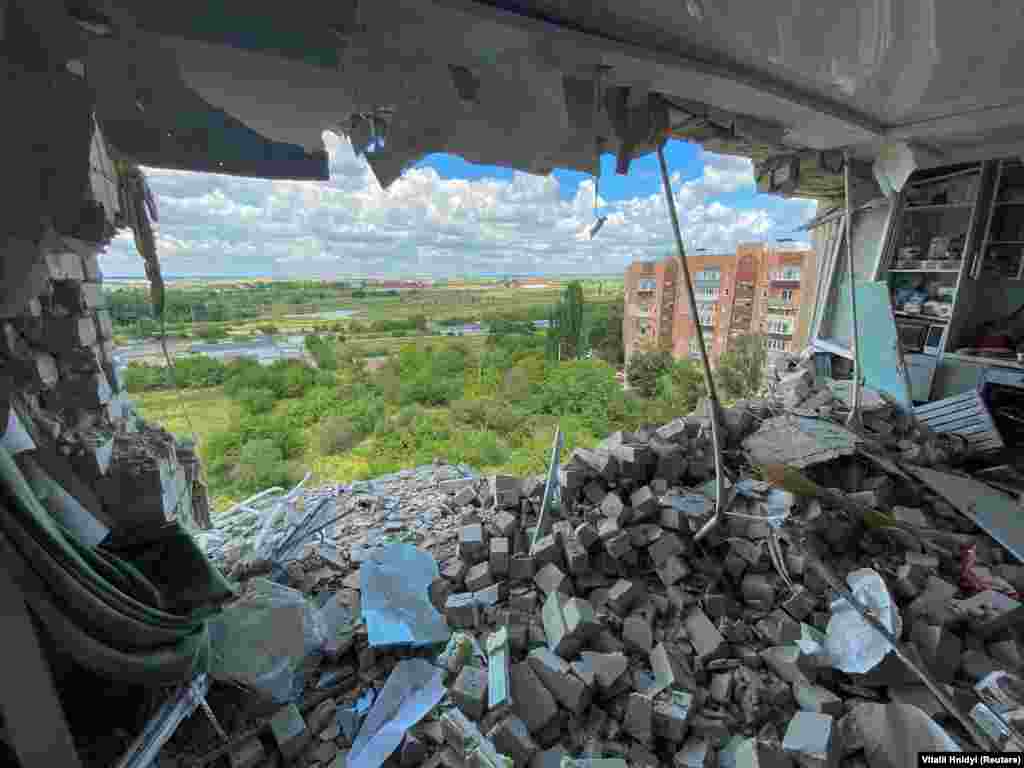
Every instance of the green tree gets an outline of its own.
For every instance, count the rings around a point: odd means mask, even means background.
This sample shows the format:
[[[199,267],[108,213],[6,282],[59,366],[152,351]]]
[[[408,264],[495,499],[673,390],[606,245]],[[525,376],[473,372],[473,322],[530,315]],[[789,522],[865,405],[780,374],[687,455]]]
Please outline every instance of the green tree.
[[[596,320],[588,336],[589,345],[600,358],[613,365],[620,366],[624,364],[624,350],[623,331],[624,303],[620,301],[610,305],[607,315]]]
[[[729,341],[728,350],[720,358],[716,371],[716,375],[724,394],[734,398],[742,398],[754,396],[761,388],[764,369],[767,357],[763,336],[758,334],[745,334]]]
[[[627,370],[627,379],[630,386],[639,394],[647,398],[652,398],[657,394],[657,390],[659,378],[670,371],[673,365],[673,361],[670,355],[664,351],[638,352],[630,357]]]
[[[582,285],[579,281],[572,281],[565,287],[559,307],[559,323],[560,341],[563,352],[563,359],[578,359],[582,353],[584,344],[583,331],[584,299]]]
[[[695,409],[700,399],[705,393],[705,388],[702,371],[699,365],[689,360],[681,360],[673,363],[668,371],[662,374],[657,381],[657,396],[669,406],[671,412],[675,414],[688,413]]]

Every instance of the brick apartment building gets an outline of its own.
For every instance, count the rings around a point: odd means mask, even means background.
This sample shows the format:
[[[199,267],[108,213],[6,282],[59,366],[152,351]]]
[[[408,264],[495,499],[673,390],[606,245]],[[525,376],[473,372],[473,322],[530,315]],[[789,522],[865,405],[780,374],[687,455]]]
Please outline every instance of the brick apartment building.
[[[732,339],[747,333],[763,333],[770,358],[781,352],[798,351],[806,342],[806,331],[799,321],[802,275],[806,267],[813,267],[813,250],[777,250],[763,243],[739,244],[734,254],[696,254],[688,257],[698,307],[699,323],[713,364],[717,363]],[[623,335],[627,360],[634,351],[667,350],[677,359],[700,357],[683,282],[678,274],[678,261],[671,257],[658,262],[633,262],[625,272],[625,306]]]

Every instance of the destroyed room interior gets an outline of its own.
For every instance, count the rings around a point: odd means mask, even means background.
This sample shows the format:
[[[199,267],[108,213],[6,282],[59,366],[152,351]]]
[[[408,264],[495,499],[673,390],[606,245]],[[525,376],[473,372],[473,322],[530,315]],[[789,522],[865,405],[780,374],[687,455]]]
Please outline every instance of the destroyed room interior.
[[[1024,55],[1021,4],[870,0],[820,4],[794,0],[594,0],[298,0],[279,6],[229,0],[0,0],[0,55],[9,110],[0,282],[0,536],[4,650],[0,660],[0,763],[25,768],[253,768],[257,766],[509,768],[901,768],[927,752],[984,753],[1019,760],[1024,746],[1024,518]],[[566,453],[557,429],[547,472],[532,477],[484,476],[440,462],[345,486],[274,488],[213,515],[196,447],[142,420],[127,396],[115,364],[99,259],[117,233],[131,233],[158,309],[164,292],[147,168],[309,181],[329,178],[323,131],[345,136],[385,190],[430,152],[541,175],[563,168],[597,176],[604,156],[624,175],[635,158],[657,153],[666,185],[664,242],[686,263],[662,149],[671,140],[751,159],[758,192],[818,200],[817,215],[804,226],[817,256],[802,288],[811,295],[810,345],[755,398],[722,405],[709,375],[697,410]]]

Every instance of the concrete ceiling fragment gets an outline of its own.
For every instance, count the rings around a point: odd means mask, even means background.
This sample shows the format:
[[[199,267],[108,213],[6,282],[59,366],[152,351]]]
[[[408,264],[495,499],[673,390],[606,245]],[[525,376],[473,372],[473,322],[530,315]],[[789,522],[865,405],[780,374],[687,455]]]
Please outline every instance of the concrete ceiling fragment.
[[[448,152],[469,160],[542,173],[557,167],[593,171],[597,151],[628,157],[651,149],[649,129],[665,118],[658,106],[662,96],[690,116],[683,135],[761,152],[847,149],[868,162],[891,141],[920,142],[941,162],[959,162],[985,142],[1015,155],[1024,149],[1024,50],[1015,42],[1024,14],[1020,4],[967,5],[929,0],[866,0],[824,5],[806,0],[691,0],[654,0],[575,2],[568,0],[350,0],[330,4],[299,0],[258,11],[241,0],[181,0],[169,5],[132,0],[78,0],[96,13],[106,13],[133,50],[122,58],[126,67],[150,57],[173,56],[186,88],[270,141],[318,153],[322,130],[341,130],[366,149],[381,182],[385,185],[427,152]],[[364,133],[383,120],[387,137],[370,145]],[[140,46],[144,36],[158,44]]]

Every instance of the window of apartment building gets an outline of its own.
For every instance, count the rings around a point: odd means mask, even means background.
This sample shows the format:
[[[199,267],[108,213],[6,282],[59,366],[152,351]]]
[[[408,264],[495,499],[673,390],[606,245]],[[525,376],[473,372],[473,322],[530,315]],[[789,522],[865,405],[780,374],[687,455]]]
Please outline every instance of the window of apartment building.
[[[645,278],[639,280],[638,285],[638,291],[652,291],[656,290],[657,283],[655,279]]]
[[[720,282],[721,276],[721,271],[716,268],[714,269],[709,269],[698,271],[693,278],[697,281],[710,282]]]
[[[763,298],[768,298],[769,294],[768,290],[764,290],[763,293]]]
[[[764,340],[764,345],[765,349],[777,351],[786,351],[786,344],[784,340],[769,338]]]
[[[792,325],[791,320],[779,318],[770,318],[765,321],[766,330],[771,333],[782,334],[792,334]]]
[[[706,310],[699,310],[699,318],[701,326],[714,326],[714,312],[711,308]]]
[[[776,281],[800,281],[801,277],[801,268],[797,266],[793,266],[791,267],[785,267],[779,270],[774,270],[769,273],[769,279]]]
[[[794,293],[793,289],[786,289],[781,291],[780,297],[782,301],[787,303],[791,303],[793,299]]]
[[[695,291],[697,299],[717,299],[720,294],[720,286],[700,286]]]

